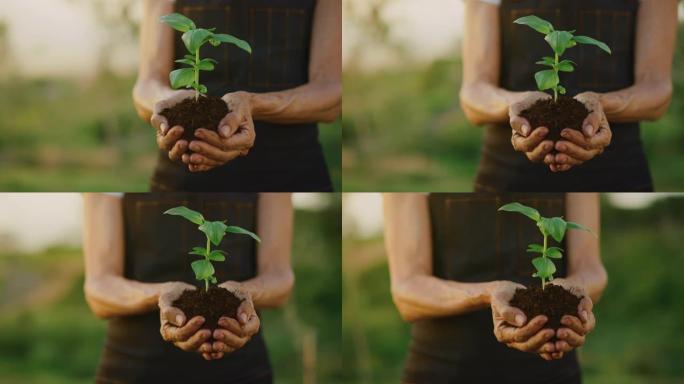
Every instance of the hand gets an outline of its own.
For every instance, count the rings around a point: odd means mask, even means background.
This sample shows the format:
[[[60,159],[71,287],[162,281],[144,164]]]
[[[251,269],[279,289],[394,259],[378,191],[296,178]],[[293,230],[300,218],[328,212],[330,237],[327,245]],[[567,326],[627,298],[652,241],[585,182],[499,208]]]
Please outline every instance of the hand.
[[[205,320],[202,316],[196,316],[186,322],[185,314],[178,308],[172,306],[172,303],[181,295],[184,290],[192,290],[197,289],[193,286],[182,282],[171,282],[167,283],[160,296],[158,304],[160,309],[160,321],[161,325],[160,332],[164,340],[172,343],[182,350],[189,352],[206,353],[211,352],[211,345],[208,341],[211,336],[211,331],[207,329],[200,329]]]
[[[164,110],[172,107],[182,101],[195,95],[194,91],[186,90],[178,90],[172,92],[170,96],[156,103],[155,102],[153,114],[151,118],[151,124],[157,131],[156,137],[157,143],[159,148],[168,152],[169,159],[173,161],[180,161],[183,153],[187,152],[188,144],[187,140],[178,140],[182,137],[184,129],[180,126],[176,126],[169,128],[169,124],[166,118],[160,114]]]
[[[510,306],[509,302],[517,288],[526,288],[519,284],[508,281],[497,281],[491,291],[491,304],[494,327],[494,333],[498,341],[505,344],[509,347],[525,352],[538,354],[546,360],[552,360],[552,354],[556,352],[554,343],[550,341],[556,333],[553,329],[542,329],[548,320],[545,316],[539,315],[526,323],[526,316],[520,309]]]
[[[235,92],[224,95],[222,99],[227,103],[230,111],[221,121],[217,132],[205,129],[199,129],[195,131],[195,136],[200,140],[194,140],[189,143],[189,149],[195,153],[182,155],[182,160],[192,172],[206,171],[225,164],[240,156],[246,156],[254,144],[256,136],[252,115],[252,110],[249,93],[245,92]]]
[[[203,357],[207,360],[213,360],[222,358],[225,353],[230,353],[244,346],[251,338],[255,334],[259,331],[260,325],[260,320],[255,310],[251,297],[249,293],[241,289],[241,283],[233,281],[228,281],[218,286],[233,292],[235,296],[243,300],[237,311],[237,320],[229,317],[221,317],[218,323],[219,327],[213,331],[213,336],[214,340],[210,353],[203,353]]]
[[[549,131],[547,127],[530,127],[528,120],[520,116],[521,112],[530,107],[538,100],[548,99],[552,96],[542,92],[525,92],[518,95],[509,107],[509,115],[512,132],[511,142],[514,149],[519,152],[524,152],[528,159],[532,162],[540,162],[543,160],[551,160],[547,158],[553,148],[553,142],[550,140],[544,140]]]
[[[558,152],[549,166],[553,172],[566,171],[587,161],[602,153],[606,147],[610,145],[612,137],[612,133],[600,101],[599,95],[593,92],[584,92],[573,97],[583,103],[590,112],[583,122],[582,132],[572,129],[567,128],[561,131],[561,137],[566,140],[560,140],[556,142],[555,147]]]
[[[593,303],[590,297],[588,296],[583,288],[575,286],[566,280],[561,278],[557,278],[552,281],[552,284],[561,286],[579,296],[583,296],[578,306],[578,310],[579,318],[575,316],[567,315],[561,319],[561,323],[567,327],[560,327],[556,332],[556,336],[559,340],[555,344],[556,350],[561,353],[568,352],[583,345],[587,334],[591,332],[595,328],[596,320],[592,310],[593,308]]]

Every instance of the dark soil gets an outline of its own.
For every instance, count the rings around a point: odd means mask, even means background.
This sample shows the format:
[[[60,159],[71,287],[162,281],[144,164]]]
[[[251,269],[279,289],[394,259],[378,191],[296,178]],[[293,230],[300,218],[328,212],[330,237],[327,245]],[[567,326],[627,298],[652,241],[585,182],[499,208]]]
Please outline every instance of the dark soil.
[[[182,126],[184,130],[182,139],[190,141],[195,138],[194,133],[197,128],[204,128],[210,130],[217,131],[219,123],[226,115],[229,111],[226,103],[220,98],[212,96],[201,96],[197,101],[192,97],[186,99],[172,107],[164,109],[160,114],[168,119],[169,127]]]
[[[562,325],[560,322],[564,315],[571,315],[579,318],[578,307],[580,301],[583,297],[579,297],[562,287],[557,285],[549,284],[542,290],[541,286],[533,286],[526,289],[518,288],[510,302],[511,306],[521,309],[526,314],[528,321],[539,315],[545,315],[548,319],[548,321],[543,328],[559,329]]]
[[[178,299],[174,301],[172,305],[183,311],[188,320],[198,315],[202,316],[206,319],[203,328],[215,329],[218,328],[218,319],[224,316],[236,318],[237,310],[242,301],[231,292],[223,288],[211,286],[208,292],[202,287],[195,290],[185,290]]]
[[[548,139],[555,142],[561,139],[560,133],[564,128],[569,128],[581,131],[583,121],[590,112],[582,103],[572,98],[564,96],[559,96],[556,103],[553,99],[539,100],[530,107],[519,114],[529,121],[532,129],[539,127],[545,127],[549,129]]]

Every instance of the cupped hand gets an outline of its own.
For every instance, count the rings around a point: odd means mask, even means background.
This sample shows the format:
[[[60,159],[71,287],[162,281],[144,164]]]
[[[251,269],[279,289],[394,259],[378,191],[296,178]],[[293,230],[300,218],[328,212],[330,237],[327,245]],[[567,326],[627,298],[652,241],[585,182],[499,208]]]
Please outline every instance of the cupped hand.
[[[237,319],[225,316],[220,318],[218,323],[219,327],[213,331],[213,335],[214,341],[212,345],[211,352],[203,353],[203,357],[207,360],[214,360],[222,358],[226,353],[230,353],[242,347],[259,331],[260,325],[260,320],[255,310],[251,296],[249,293],[241,289],[241,283],[233,281],[228,281],[218,286],[230,291],[237,297],[243,300],[237,311]]]
[[[199,129],[194,132],[198,140],[192,140],[187,147],[194,153],[186,153],[181,156],[182,160],[192,172],[206,171],[225,164],[241,156],[246,156],[254,144],[256,136],[252,114],[252,108],[249,94],[245,92],[235,92],[224,95],[222,99],[227,103],[230,111],[220,122],[217,132],[205,129]]]
[[[177,347],[184,351],[190,352],[205,353],[211,352],[211,345],[208,341],[212,334],[210,330],[201,328],[206,320],[201,316],[196,316],[187,321],[184,313],[178,308],[172,306],[172,303],[186,290],[192,290],[197,289],[193,286],[182,282],[170,282],[165,285],[159,298],[158,305],[160,309],[160,321],[161,325],[160,330],[161,335],[164,340],[172,343]]]
[[[575,316],[565,315],[561,320],[561,324],[565,325],[556,331],[556,336],[559,340],[555,342],[556,350],[561,353],[568,352],[583,345],[588,334],[595,328],[596,320],[593,311],[593,302],[584,289],[576,286],[566,280],[561,278],[556,278],[552,283],[563,287],[574,294],[583,297],[578,305],[578,310],[579,318]]]
[[[601,104],[598,94],[593,92],[585,92],[577,95],[573,98],[583,103],[590,112],[583,122],[582,127],[582,132],[572,129],[565,128],[561,132],[562,139],[555,143],[555,148],[558,152],[549,166],[552,171],[556,172],[569,170],[573,167],[580,165],[603,153],[606,147],[610,145],[612,138],[612,132],[609,124]]]
[[[552,360],[552,354],[556,352],[555,344],[551,340],[556,333],[553,329],[543,328],[548,320],[545,316],[541,315],[535,317],[528,322],[526,316],[520,309],[510,306],[509,302],[514,295],[516,289],[526,287],[510,281],[496,281],[491,293],[491,305],[495,336],[498,341],[512,348],[525,352],[538,354],[546,360]]]
[[[150,121],[152,126],[156,129],[156,140],[159,148],[168,152],[169,159],[173,161],[180,161],[182,156],[188,149],[188,141],[180,139],[184,131],[183,127],[179,126],[169,127],[168,119],[160,114],[163,110],[174,106],[182,101],[195,95],[195,91],[185,90],[178,90],[172,92],[169,97],[159,101],[154,106],[153,114]]]
[[[547,127],[532,127],[528,120],[519,114],[530,107],[539,100],[550,99],[551,96],[542,92],[525,92],[518,95],[509,106],[509,115],[512,132],[511,142],[514,149],[519,152],[523,152],[531,162],[539,162],[544,161],[553,149],[553,142],[550,140],[544,140],[548,134],[549,131]]]

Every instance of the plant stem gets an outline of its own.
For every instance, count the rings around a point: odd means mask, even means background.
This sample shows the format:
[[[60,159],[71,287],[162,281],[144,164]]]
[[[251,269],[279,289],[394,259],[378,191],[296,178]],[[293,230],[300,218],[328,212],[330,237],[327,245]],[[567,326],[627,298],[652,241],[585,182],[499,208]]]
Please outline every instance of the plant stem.
[[[199,49],[197,49],[195,53],[195,62],[194,73],[195,93],[195,102],[197,102],[199,97],[199,64],[200,60],[199,55]]]
[[[548,243],[548,235],[545,234],[544,236],[543,249],[542,257],[545,258],[546,258],[547,247]],[[544,291],[545,287],[545,277],[542,277],[542,288]]]
[[[211,262],[209,259],[209,255],[211,251],[210,249],[211,247],[211,243],[209,237],[207,237],[206,250],[205,258],[210,264]],[[209,286],[209,278],[205,279],[205,291],[208,292]]]
[[[554,70],[558,78],[558,73],[559,57],[557,53],[555,55],[555,63]],[[554,103],[558,102],[557,101],[558,93],[558,85],[557,85],[553,88],[554,94]]]

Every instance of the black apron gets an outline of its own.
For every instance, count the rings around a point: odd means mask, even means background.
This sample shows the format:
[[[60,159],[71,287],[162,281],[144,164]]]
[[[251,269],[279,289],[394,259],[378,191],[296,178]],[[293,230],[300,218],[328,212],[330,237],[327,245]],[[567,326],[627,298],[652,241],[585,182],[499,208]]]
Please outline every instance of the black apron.
[[[220,97],[227,93],[240,90],[259,93],[285,90],[308,83],[309,52],[314,10],[317,0],[176,0],[175,10],[193,19],[198,26],[207,28],[216,27],[218,32],[232,34],[249,42],[253,49],[252,56],[229,43],[216,47],[207,44],[201,50],[201,56],[214,58],[219,61],[214,71],[202,72],[200,81],[207,86],[210,95]],[[238,192],[288,192],[331,191],[332,186],[318,136],[317,123],[277,124],[255,121],[256,141],[249,154],[206,172],[190,172],[186,165],[169,160],[167,151],[160,151],[157,166],[151,181],[151,190],[156,191]],[[187,53],[178,33],[174,33],[175,58],[180,59]]]
[[[603,41],[612,48],[612,56],[594,46],[581,45],[568,49],[563,57],[578,63],[574,73],[561,73],[561,84],[566,87],[569,97],[584,91],[608,92],[630,87],[634,82],[634,65],[636,17],[639,6],[639,0],[503,0],[500,9],[501,39],[501,63],[500,86],[511,91],[532,91],[537,89],[534,79],[534,73],[544,68],[534,63],[544,56],[549,56],[552,52],[542,35],[526,26],[514,24],[514,19],[532,14],[548,20],[559,30],[577,30],[575,34],[591,36]],[[523,153],[514,151],[511,142],[511,129],[509,124],[500,124],[487,127],[475,187],[476,191],[500,192],[509,191],[513,192],[628,191],[652,191],[653,187],[650,173],[640,138],[639,123],[611,123],[612,141],[603,154],[569,171],[554,173],[544,163],[531,163]]]
[[[537,208],[545,216],[565,216],[565,198],[564,194],[508,195],[482,194],[431,194],[429,200],[433,253],[433,275],[437,278],[462,282],[485,282],[497,280],[508,280],[527,285],[540,284],[539,280],[531,277],[533,270],[530,254],[526,253],[527,244],[541,241],[541,236],[534,222],[520,214],[497,212],[500,206],[513,201]],[[582,380],[575,352],[567,353],[561,360],[545,361],[537,355],[514,350],[497,341],[494,336],[491,309],[487,308],[462,315],[418,321],[413,324],[408,358],[405,366],[403,380],[408,383],[496,383],[500,384],[511,383],[578,383]],[[565,257],[556,263],[558,270],[554,277],[564,277],[566,272]]]
[[[128,279],[150,283],[174,281],[183,281],[198,286],[190,266],[193,257],[187,253],[194,246],[203,245],[206,241],[202,232],[193,224],[180,217],[162,214],[168,209],[180,205],[202,212],[208,220],[226,220],[230,223],[254,231],[256,226],[256,210],[258,198],[256,194],[204,194],[168,193],[164,194],[126,194],[123,199],[125,246],[125,261],[124,276]],[[215,361],[205,361],[200,354],[183,351],[161,338],[160,330],[159,310],[146,314],[109,319],[104,349],[96,376],[97,383],[197,383],[272,383],[272,372],[265,344],[260,331],[244,347]],[[256,276],[255,242],[249,237],[227,235],[219,248],[229,252],[225,262],[215,263],[216,275],[219,282],[230,280],[243,281]]]

